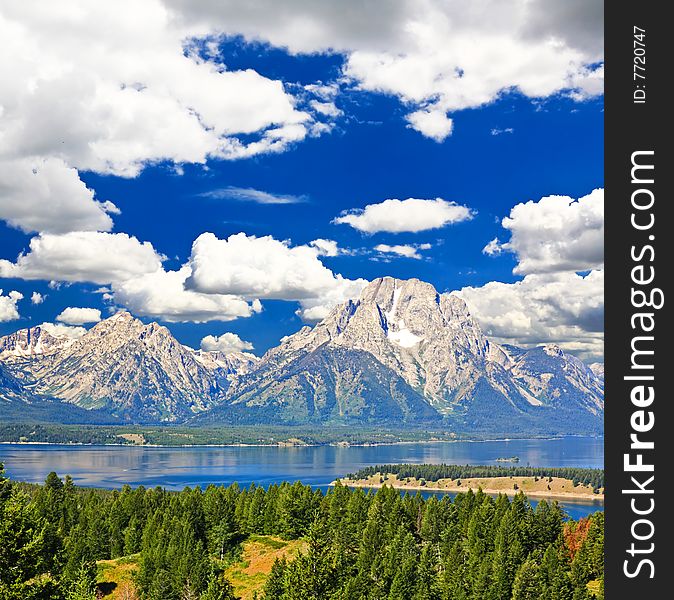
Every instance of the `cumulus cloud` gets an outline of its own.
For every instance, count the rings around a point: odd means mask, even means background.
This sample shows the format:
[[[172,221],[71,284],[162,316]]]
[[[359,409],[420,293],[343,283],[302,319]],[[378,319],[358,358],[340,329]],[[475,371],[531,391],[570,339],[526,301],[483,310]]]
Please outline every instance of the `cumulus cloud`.
[[[211,233],[202,234],[194,243],[189,263],[174,271],[166,271],[162,266],[163,257],[148,243],[127,235],[101,232],[72,232],[64,235],[43,234],[32,238],[28,252],[20,254],[15,262],[0,259],[0,276],[71,282],[91,282],[110,286],[96,291],[103,293],[103,299],[124,306],[137,315],[158,318],[171,322],[203,322],[215,320],[225,321],[248,317],[263,310],[259,298],[299,301],[301,314],[311,320],[348,298],[357,297],[366,283],[364,279],[350,280],[332,272],[320,262],[319,256],[332,256],[340,253],[336,241],[321,239],[315,240],[309,245],[292,247],[269,236],[258,238],[241,233],[220,241]]]
[[[0,28],[4,54],[13,59],[0,62],[0,196],[0,218],[26,232],[108,231],[113,227],[110,215],[120,212],[111,201],[99,202],[80,179],[77,171],[84,170],[127,177],[136,176],[146,165],[166,160],[178,166],[185,163],[204,163],[209,159],[237,159],[286,150],[290,145],[327,130],[315,127],[315,115],[325,118],[330,106],[302,104],[280,81],[264,77],[252,69],[228,70],[224,64],[198,54],[198,41],[218,34],[210,24],[190,25],[178,12],[160,0],[105,2],[74,0],[67,10],[30,0],[19,3],[3,3]]]
[[[503,247],[498,238],[495,238],[489,242],[482,250],[483,254],[490,256],[495,256],[500,255],[503,251]]]
[[[598,0],[572,0],[562,3],[551,0],[489,0],[478,3],[436,0],[410,0],[351,3],[348,10],[329,0],[275,2],[271,0],[257,0],[243,4],[231,1],[195,3],[184,0],[166,0],[189,23],[210,27],[228,34],[240,34],[250,41],[263,40],[294,53],[340,52],[346,55],[344,73],[358,88],[395,95],[415,112],[419,110],[445,112],[480,106],[495,99],[504,91],[516,89],[533,99],[583,86],[589,70],[601,79],[600,69],[593,68],[603,57],[603,3]],[[592,89],[585,93],[597,93],[601,91]]]
[[[323,290],[319,296],[300,300],[300,307],[296,312],[304,321],[311,322],[319,321],[327,317],[334,307],[350,299],[357,299],[368,282],[364,279],[350,280],[337,275],[334,284],[330,287]]]
[[[484,248],[485,253],[497,253],[508,250],[518,257],[518,263],[513,272],[517,274],[548,273],[567,271],[582,271],[599,268],[603,265],[604,245],[604,189],[597,189],[577,200],[566,196],[547,196],[536,202],[532,201],[516,205],[502,222],[503,227],[511,232],[511,239],[506,243],[500,244],[495,239]]]
[[[447,116],[445,111],[437,109],[427,110],[429,109],[421,109],[407,115],[407,119],[409,127],[438,142],[442,142],[452,133],[453,127],[453,120]]]
[[[236,333],[227,332],[219,336],[208,335],[203,338],[200,345],[201,349],[207,351],[218,351],[227,354],[244,351],[253,350],[253,344],[240,338]]]
[[[317,249],[319,255],[331,257],[337,256],[342,252],[338,245],[336,241],[327,239],[323,239],[319,238],[310,242],[309,245]]]
[[[527,346],[553,342],[586,358],[601,357],[603,352],[604,280],[603,270],[595,270],[584,276],[571,272],[552,274],[532,274],[515,283],[490,282],[481,287],[466,287],[455,293],[464,299],[486,333],[499,342]]]
[[[46,296],[36,291],[34,291],[31,296],[31,303],[34,305],[38,305],[42,303],[45,300]]]
[[[406,106],[408,126],[439,142],[452,133],[454,111],[485,105],[512,88],[533,99],[564,92],[578,101],[601,93],[603,81],[602,50],[602,2],[574,0],[563,4],[549,0],[490,0],[469,6],[462,2],[434,0],[353,4],[348,11],[330,0],[277,2],[262,0],[246,3],[228,1],[195,3],[182,0],[122,0],[112,3],[72,0],[71,10],[30,0],[18,3],[4,3],[0,26],[4,54],[14,59],[0,63],[0,169],[4,186],[0,217],[23,231],[58,233],[79,230],[110,231],[117,208],[110,201],[98,202],[74,169],[135,177],[145,165],[167,160],[178,165],[216,159],[237,159],[281,151],[308,137],[330,132],[341,110],[334,104],[341,85],[396,96]],[[293,53],[343,53],[344,67],[339,82],[314,82],[295,94],[279,80],[267,78],[251,69],[231,70],[218,58],[217,39],[236,34],[251,42],[264,41]]]
[[[356,297],[367,283],[364,279],[350,280],[332,272],[318,258],[325,250],[314,245],[292,246],[287,242],[277,240],[270,236],[261,237],[249,236],[243,233],[233,235],[226,239],[219,239],[211,233],[204,233],[194,241],[189,263],[192,273],[186,283],[188,289],[207,294],[231,294],[245,298],[274,299],[300,301],[302,318],[315,319],[338,303],[352,297]]]
[[[277,194],[251,188],[243,188],[231,186],[199,194],[203,197],[218,199],[227,199],[264,204],[293,204],[305,202],[309,199],[303,195]]]
[[[189,40],[210,35],[213,27],[191,27],[159,0],[139,3],[129,0],[114,3],[78,1],[68,11],[30,1],[5,5],[0,23],[5,54],[16,58],[0,66],[0,102],[3,106],[3,148],[18,157],[61,156],[71,167],[126,176],[136,175],[146,162],[169,160],[176,163],[202,163],[209,157],[233,158],[276,150],[306,135],[307,113],[296,109],[294,100],[281,83],[264,77],[252,70],[228,71],[220,64],[200,58],[190,47]],[[244,142],[238,135],[251,136]]]
[[[69,325],[83,325],[89,323],[98,323],[101,319],[101,313],[100,309],[80,307],[66,307],[56,318],[57,321]]]
[[[123,233],[89,232],[72,232],[61,235],[42,234],[31,239],[28,252],[20,254],[14,263],[0,258],[0,277],[72,282],[90,282],[102,284],[125,280],[132,277],[158,270],[163,259],[148,242],[141,242],[136,238]]]
[[[187,264],[175,272],[161,269],[113,284],[112,300],[124,306],[137,315],[158,318],[171,322],[185,322],[230,321],[235,319],[248,317],[263,310],[258,300],[250,303],[238,295],[211,293],[203,293],[190,289],[185,289],[185,281],[191,276],[191,268]]]
[[[341,276],[333,274],[318,258],[319,250],[311,246],[291,246],[270,236],[258,237],[240,233],[221,240],[211,233],[203,233],[193,243],[190,261],[192,273],[187,286],[205,293],[229,293],[247,297],[295,300],[311,298],[334,286]]]
[[[310,106],[318,113],[325,116],[335,118],[343,114],[341,110],[336,106],[334,102],[328,102],[314,100],[310,102]]]
[[[78,339],[87,333],[87,329],[80,326],[72,326],[60,323],[45,322],[38,326],[43,329],[48,333],[54,337],[61,338],[66,338],[74,340]]]
[[[10,321],[18,319],[20,317],[17,306],[18,301],[23,300],[23,294],[17,291],[11,291],[6,295],[2,294],[4,290],[0,289],[0,322]]]
[[[388,232],[394,233],[405,232],[416,232],[438,228],[451,224],[472,219],[474,213],[470,208],[440,198],[432,199],[421,199],[409,198],[405,200],[388,199],[380,203],[367,205],[364,209],[355,209],[346,212],[332,221],[336,224],[347,224],[356,229],[365,233]]]
[[[94,199],[94,192],[86,187],[75,169],[67,166],[60,158],[37,159],[0,160],[0,219],[5,220],[10,225],[27,233],[36,232],[64,233],[71,231],[108,231],[112,226],[112,220],[108,213],[118,212],[117,208],[112,202],[99,202]]]
[[[507,91],[514,90],[534,100],[565,92],[578,101],[602,93],[603,68],[595,66],[603,55],[597,44],[592,47],[574,37],[568,27],[561,38],[558,23],[548,21],[536,33],[531,24],[535,20],[542,24],[544,20],[533,15],[541,1],[510,0],[478,3],[469,7],[460,2],[424,2],[414,15],[402,17],[404,29],[392,45],[380,48],[358,48],[349,54],[344,73],[361,89],[395,95],[408,106],[418,107],[407,116],[413,127],[429,137],[441,142],[451,131],[452,123],[447,114],[488,104]],[[601,26],[595,23],[595,35],[601,40]],[[596,9],[596,3],[589,3],[595,6],[579,9],[580,13]]]
[[[421,249],[427,249],[431,246],[427,244],[417,245],[396,245],[380,244],[374,247],[375,251],[385,254],[392,254],[400,256],[419,260],[419,259],[423,258],[419,251]]]

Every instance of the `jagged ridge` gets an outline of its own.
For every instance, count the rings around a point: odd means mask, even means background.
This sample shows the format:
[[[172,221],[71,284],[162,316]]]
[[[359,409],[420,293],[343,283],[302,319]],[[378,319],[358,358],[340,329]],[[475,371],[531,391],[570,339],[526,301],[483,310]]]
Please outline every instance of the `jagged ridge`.
[[[422,423],[445,418],[452,427],[506,431],[527,428],[538,431],[554,428],[555,432],[600,431],[603,412],[603,380],[580,360],[551,345],[526,350],[510,346],[500,346],[487,339],[463,300],[454,294],[438,293],[432,285],[415,279],[403,281],[387,277],[375,280],[366,287],[358,300],[342,303],[312,329],[306,326],[259,359],[251,354],[196,351],[180,344],[166,328],[154,323],[144,324],[124,311],[99,323],[77,340],[62,340],[37,327],[0,338],[0,356],[10,376],[32,394],[59,399],[87,409],[100,408],[136,421],[183,421],[197,414],[210,421],[299,423],[328,421]]]

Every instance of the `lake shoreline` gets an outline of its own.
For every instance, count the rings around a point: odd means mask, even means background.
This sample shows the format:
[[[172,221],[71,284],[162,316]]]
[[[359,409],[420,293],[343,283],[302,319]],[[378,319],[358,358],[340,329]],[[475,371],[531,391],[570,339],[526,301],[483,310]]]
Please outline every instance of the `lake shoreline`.
[[[27,441],[0,441],[0,445],[41,446],[114,447],[143,448],[233,448],[239,447],[262,448],[287,448],[350,447],[354,448],[381,447],[421,444],[487,443],[500,442],[543,441],[552,441],[573,438],[584,438],[603,439],[603,436],[570,436],[523,437],[519,438],[508,437],[498,438],[472,439],[468,438],[445,440],[440,439],[422,440],[403,440],[388,442],[366,442],[354,443],[341,441],[325,443],[294,443],[288,442],[266,443],[249,443],[245,442],[216,444],[193,444],[113,443],[59,442]]]
[[[475,487],[466,485],[441,487],[432,485],[435,482],[428,482],[424,485],[413,485],[390,483],[379,483],[368,481],[340,478],[330,483],[333,488],[338,482],[346,487],[368,489],[380,489],[384,487],[390,487],[399,491],[424,491],[434,493],[439,492],[452,493],[464,493],[471,490],[475,493],[480,489],[486,494],[492,496],[503,494],[511,497],[521,492],[528,497],[546,499],[554,499],[592,504],[604,504],[604,494],[588,494],[553,492],[538,490],[504,489],[487,488],[481,486]]]

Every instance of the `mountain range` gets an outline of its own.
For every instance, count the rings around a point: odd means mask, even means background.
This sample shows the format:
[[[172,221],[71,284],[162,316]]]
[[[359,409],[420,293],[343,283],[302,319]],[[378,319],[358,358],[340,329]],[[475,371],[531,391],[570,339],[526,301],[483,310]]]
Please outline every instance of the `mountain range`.
[[[598,364],[590,367],[553,344],[526,349],[495,343],[487,338],[463,300],[454,294],[438,293],[432,285],[415,279],[399,280],[388,277],[376,279],[364,288],[359,299],[342,303],[314,327],[305,327],[259,357],[245,352],[224,353],[195,350],[179,343],[168,329],[156,323],[145,324],[123,311],[97,324],[76,340],[44,327],[26,328],[0,339],[0,413],[52,405],[130,422],[157,423],[184,422],[197,424],[246,423],[305,424],[309,423],[442,425],[462,431],[561,433],[600,433],[603,429],[603,371]]]

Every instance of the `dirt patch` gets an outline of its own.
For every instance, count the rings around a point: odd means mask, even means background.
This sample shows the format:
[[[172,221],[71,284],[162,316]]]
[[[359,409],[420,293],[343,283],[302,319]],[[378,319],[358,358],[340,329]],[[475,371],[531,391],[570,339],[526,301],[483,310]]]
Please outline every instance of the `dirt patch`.
[[[138,600],[138,595],[133,580],[138,568],[138,555],[131,556],[110,560],[103,560],[97,562],[98,571],[97,584],[98,591],[102,594],[101,597],[107,600]]]
[[[287,541],[273,536],[251,536],[243,545],[241,559],[228,567],[225,571],[225,576],[234,586],[235,594],[245,600],[251,600],[256,592],[260,594],[274,563],[276,559],[286,558],[290,559],[305,551],[307,546],[306,542],[302,540]]]

